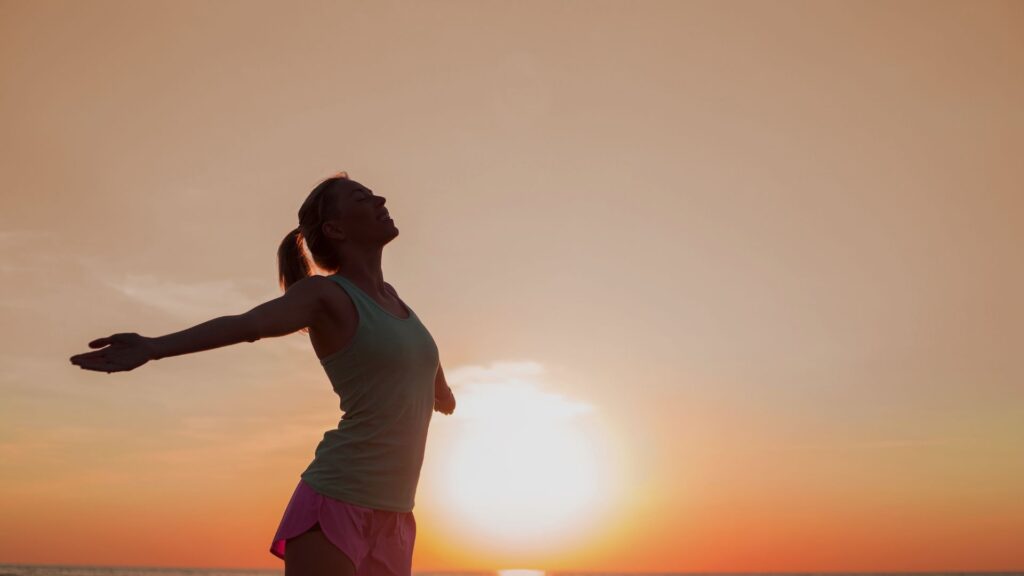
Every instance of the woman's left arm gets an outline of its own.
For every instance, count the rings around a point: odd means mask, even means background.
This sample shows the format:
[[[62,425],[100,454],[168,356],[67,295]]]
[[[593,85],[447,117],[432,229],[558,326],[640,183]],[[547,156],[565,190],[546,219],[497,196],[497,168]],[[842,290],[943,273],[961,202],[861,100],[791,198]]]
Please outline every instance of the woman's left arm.
[[[439,364],[435,379],[435,410],[439,411],[449,416],[454,411],[456,403],[453,393],[447,383],[444,375],[442,366]]]

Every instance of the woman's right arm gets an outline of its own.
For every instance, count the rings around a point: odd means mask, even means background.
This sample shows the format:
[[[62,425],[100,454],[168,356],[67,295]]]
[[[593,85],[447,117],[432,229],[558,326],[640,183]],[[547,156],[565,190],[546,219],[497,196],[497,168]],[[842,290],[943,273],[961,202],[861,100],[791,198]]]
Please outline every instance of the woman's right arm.
[[[121,333],[89,342],[91,348],[107,346],[103,349],[70,357],[71,361],[83,368],[110,372],[130,370],[150,360],[202,351],[243,342],[254,342],[262,338],[287,335],[313,324],[318,318],[322,318],[328,280],[321,276],[312,276],[295,282],[282,296],[266,302],[242,314],[218,317],[181,331],[158,337],[146,338],[133,333]]]
[[[201,351],[243,342],[254,342],[262,338],[284,336],[310,326],[322,313],[324,291],[322,282],[326,280],[319,276],[312,276],[296,282],[281,296],[266,302],[242,314],[216,318],[182,331],[150,339],[155,359]]]

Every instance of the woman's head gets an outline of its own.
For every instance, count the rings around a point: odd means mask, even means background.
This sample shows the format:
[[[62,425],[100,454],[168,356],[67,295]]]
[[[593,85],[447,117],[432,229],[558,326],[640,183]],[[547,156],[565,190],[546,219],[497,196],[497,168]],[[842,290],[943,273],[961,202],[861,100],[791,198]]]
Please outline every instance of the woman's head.
[[[387,215],[384,197],[378,196],[358,182],[348,178],[344,171],[321,182],[308,195],[298,212],[299,226],[286,236],[278,249],[279,277],[282,288],[286,290],[290,285],[311,274],[311,269],[301,247],[303,240],[317,267],[330,272],[337,272],[342,268],[346,255],[354,252],[379,250],[398,235],[398,229]]]

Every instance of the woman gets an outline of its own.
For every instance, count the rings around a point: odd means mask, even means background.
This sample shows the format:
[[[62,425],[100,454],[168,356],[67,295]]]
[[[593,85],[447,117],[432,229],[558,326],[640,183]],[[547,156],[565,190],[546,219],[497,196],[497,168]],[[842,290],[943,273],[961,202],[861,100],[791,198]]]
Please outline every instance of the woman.
[[[128,371],[152,360],[307,330],[316,354],[340,400],[343,415],[337,428],[325,433],[291,497],[271,545],[271,553],[284,559],[286,576],[410,576],[416,525],[412,512],[432,410],[451,415],[456,404],[441,367],[436,346],[429,332],[383,277],[381,267],[382,248],[399,234],[384,205],[386,200],[341,172],[316,186],[299,209],[299,226],[285,237],[278,251],[279,275],[284,295],[238,315],[220,317],[179,332],[153,338],[125,332],[89,342],[89,347],[102,349],[72,356],[70,361],[84,369],[109,372]],[[301,247],[303,241],[320,269],[334,272],[330,276],[312,275]]]

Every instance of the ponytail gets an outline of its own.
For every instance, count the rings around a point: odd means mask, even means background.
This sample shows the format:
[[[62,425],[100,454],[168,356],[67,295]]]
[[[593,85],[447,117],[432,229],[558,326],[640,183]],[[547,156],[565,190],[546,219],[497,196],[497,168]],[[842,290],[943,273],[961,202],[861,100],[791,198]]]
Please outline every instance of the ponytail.
[[[298,214],[299,226],[287,234],[278,248],[279,285],[286,291],[292,284],[312,275],[312,268],[304,247],[308,250],[316,267],[322,270],[335,271],[340,269],[341,259],[335,247],[323,234],[321,228],[324,221],[335,216],[335,195],[334,184],[343,179],[348,180],[347,172],[341,172],[320,182],[307,197],[300,208]]]
[[[301,229],[298,227],[285,236],[278,249],[279,282],[282,289],[286,291],[294,283],[310,275],[310,267],[303,250],[302,245]]]

